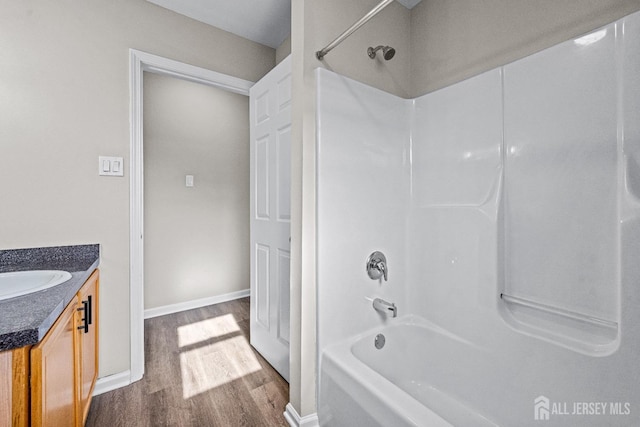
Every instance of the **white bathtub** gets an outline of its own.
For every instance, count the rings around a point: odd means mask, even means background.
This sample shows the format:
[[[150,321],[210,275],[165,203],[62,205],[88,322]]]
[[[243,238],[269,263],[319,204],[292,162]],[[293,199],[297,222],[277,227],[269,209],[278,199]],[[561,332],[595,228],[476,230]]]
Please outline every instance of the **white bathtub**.
[[[392,426],[396,427],[413,426],[493,426],[498,425],[476,412],[457,397],[447,394],[446,389],[455,389],[464,378],[466,367],[456,365],[451,357],[457,357],[460,362],[467,356],[469,361],[468,365],[473,365],[473,353],[478,350],[471,345],[450,335],[416,316],[406,316],[391,326],[372,331],[353,341],[344,341],[331,346],[322,354],[319,405],[318,412],[321,426]],[[377,349],[374,344],[375,335],[382,333],[387,342],[382,349]]]

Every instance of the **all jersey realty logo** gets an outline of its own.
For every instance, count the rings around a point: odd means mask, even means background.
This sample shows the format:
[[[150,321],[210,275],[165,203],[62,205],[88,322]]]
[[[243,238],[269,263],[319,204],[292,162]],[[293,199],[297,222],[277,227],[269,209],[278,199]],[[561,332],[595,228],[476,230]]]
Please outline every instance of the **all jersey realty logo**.
[[[580,401],[576,402],[553,402],[545,396],[541,395],[534,399],[534,420],[538,420],[542,421],[549,420],[551,416],[626,416],[631,415],[631,406],[629,402]]]
[[[537,397],[534,401],[534,420],[548,420],[550,415],[550,402],[548,398],[542,395]]]

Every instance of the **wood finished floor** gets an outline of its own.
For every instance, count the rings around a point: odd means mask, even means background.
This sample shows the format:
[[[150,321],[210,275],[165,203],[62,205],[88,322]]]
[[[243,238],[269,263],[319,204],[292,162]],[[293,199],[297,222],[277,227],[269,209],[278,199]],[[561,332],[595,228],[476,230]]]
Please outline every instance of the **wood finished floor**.
[[[249,344],[249,297],[238,300],[145,320],[145,375],[143,379],[126,387],[94,397],[85,426],[109,427],[132,426],[245,426],[249,427],[272,426],[289,426],[282,415],[288,400],[288,384]]]

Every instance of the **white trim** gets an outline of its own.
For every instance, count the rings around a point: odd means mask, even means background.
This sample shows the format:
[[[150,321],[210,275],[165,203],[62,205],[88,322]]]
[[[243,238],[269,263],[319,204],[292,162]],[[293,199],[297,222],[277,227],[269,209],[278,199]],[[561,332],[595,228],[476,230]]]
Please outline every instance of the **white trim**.
[[[145,71],[171,76],[198,83],[220,88],[232,92],[248,96],[252,82],[133,49],[130,49],[130,191],[130,339],[130,381],[134,382],[142,378],[144,371],[144,278],[143,201],[143,75]]]
[[[243,290],[216,296],[194,300],[148,309],[144,311],[144,318],[147,319],[174,313],[207,306],[220,303],[238,299],[246,297],[250,295],[250,289]]]
[[[143,290],[143,242],[142,238],[143,222],[143,198],[138,196],[142,194],[143,186],[142,153],[143,121],[142,112],[143,84],[142,80],[144,66],[142,60],[135,51],[130,50],[130,191],[130,329],[130,374],[132,382],[141,379],[144,373],[144,326],[143,311],[144,307]]]
[[[288,403],[285,408],[284,417],[291,427],[319,427],[319,420],[316,412],[315,413],[302,417],[298,413],[291,403]]]
[[[131,373],[128,369],[127,371],[122,372],[104,377],[97,379],[93,392],[93,397],[131,384]]]

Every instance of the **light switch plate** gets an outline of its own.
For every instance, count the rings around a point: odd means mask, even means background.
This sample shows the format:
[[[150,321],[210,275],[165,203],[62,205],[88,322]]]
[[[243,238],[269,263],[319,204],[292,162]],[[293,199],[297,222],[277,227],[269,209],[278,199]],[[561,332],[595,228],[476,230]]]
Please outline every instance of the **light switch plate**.
[[[99,156],[99,175],[104,176],[124,176],[124,165],[122,157],[117,157]]]
[[[192,175],[186,175],[186,177],[185,181],[186,187],[193,187],[194,185],[194,176]]]

